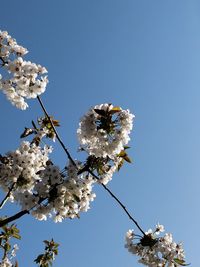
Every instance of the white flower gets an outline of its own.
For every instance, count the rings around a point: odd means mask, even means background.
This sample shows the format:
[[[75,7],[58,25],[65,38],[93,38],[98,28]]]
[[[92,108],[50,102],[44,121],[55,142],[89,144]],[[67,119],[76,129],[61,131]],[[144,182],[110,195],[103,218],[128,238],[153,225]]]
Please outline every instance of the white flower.
[[[17,244],[14,244],[11,254],[11,258],[16,257],[16,252],[19,248]]]
[[[8,73],[8,77],[3,79],[0,75],[0,88],[7,97],[8,100],[15,106],[20,109],[24,110],[29,106],[25,101],[25,99],[35,98],[44,92],[46,88],[48,81],[47,76],[42,76],[47,72],[46,68],[36,64],[29,61],[24,61],[22,57],[28,52],[27,49],[22,47],[17,44],[15,39],[11,38],[7,32],[0,31],[0,58],[3,67]]]
[[[0,164],[0,185],[7,193],[9,189],[15,182],[15,189],[12,193],[12,197],[22,205],[28,207],[32,207],[37,201],[36,197],[32,198],[33,197],[31,191],[34,187],[36,183],[40,180],[39,172],[44,169],[48,160],[48,154],[51,153],[52,149],[46,147],[42,148],[33,144],[24,141],[17,150],[7,153],[6,157],[8,162]],[[24,194],[26,191],[27,195]]]
[[[79,124],[79,127],[77,131],[79,141],[83,149],[87,151],[89,155],[93,155],[96,157],[101,157],[105,158],[108,157],[112,159],[114,157],[122,151],[130,139],[129,135],[132,128],[132,126],[134,115],[131,114],[129,110],[123,110],[118,107],[114,107],[110,104],[102,104],[96,106],[92,108],[84,115]]]
[[[6,257],[0,262],[0,267],[12,267],[13,266],[10,260]]]
[[[179,245],[173,241],[172,234],[165,234],[164,237],[155,238],[152,229],[144,234],[146,235],[140,238],[139,243],[137,238],[138,237],[134,235],[133,230],[129,230],[126,234],[125,241],[125,246],[131,254],[136,254],[139,258],[138,262],[150,267],[164,267],[162,266],[174,267],[179,266],[178,261],[184,263],[185,263],[185,257],[183,248],[181,242]],[[164,226],[157,223],[155,233],[164,231]]]
[[[156,226],[155,234],[156,232],[156,234],[160,234],[160,233],[165,231],[164,226],[159,224],[159,222]]]
[[[22,206],[22,209],[32,210],[31,214],[38,220],[47,220],[48,217],[50,217],[56,222],[60,222],[66,218],[71,218],[71,219],[79,217],[80,212],[86,212],[90,207],[90,202],[94,200],[95,195],[92,191],[92,186],[95,181],[92,177],[84,174],[77,175],[78,169],[70,162],[67,168],[66,173],[60,171],[59,167],[49,164],[43,169],[41,169],[37,175],[37,178],[30,189],[22,193],[24,194],[17,194],[18,203]],[[24,146],[27,153],[29,151],[25,143]],[[76,162],[77,167],[80,162]],[[33,156],[30,161],[34,160]],[[40,202],[41,199],[43,199],[41,203]]]

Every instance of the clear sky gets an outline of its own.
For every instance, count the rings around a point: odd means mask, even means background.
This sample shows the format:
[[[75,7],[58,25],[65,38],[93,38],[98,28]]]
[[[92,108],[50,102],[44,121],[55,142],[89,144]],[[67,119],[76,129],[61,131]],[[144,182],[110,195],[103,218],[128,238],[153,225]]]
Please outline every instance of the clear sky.
[[[196,0],[100,0],[27,1],[23,0],[13,1],[1,1],[1,30],[6,30],[31,52],[25,57],[48,68],[49,84],[45,93],[42,97],[50,114],[60,120],[62,126],[59,130],[61,136],[75,158],[82,157],[77,152],[76,131],[80,117],[93,105],[103,103],[112,103],[131,110],[135,115],[134,129],[132,133],[129,153],[133,160],[133,164],[127,165],[114,177],[109,186],[125,204],[131,213],[146,231],[159,223],[164,224],[167,231],[173,233],[176,242],[183,241],[187,259],[194,266],[199,266],[200,184],[200,45],[200,2]],[[60,224],[50,222],[39,222],[28,215],[17,222],[21,231],[22,239],[18,253],[19,267],[34,266],[33,259],[42,251],[43,245],[41,241],[53,237],[60,245],[60,253],[54,266],[87,267],[119,267],[140,266],[135,258],[124,249],[124,236],[126,231],[135,227],[123,212],[101,187],[95,186],[97,197],[88,213],[82,215],[79,220],[67,220]],[[25,126],[29,126],[31,120],[43,115],[36,100],[29,101],[30,108],[26,111],[20,111],[10,105],[2,93],[0,97],[1,109],[1,137],[0,150],[1,154],[18,147],[20,142],[19,137]],[[66,164],[66,156],[60,148],[56,147],[52,158],[62,167]],[[11,214],[19,208],[11,207],[7,214]],[[1,215],[6,214],[1,210]]]

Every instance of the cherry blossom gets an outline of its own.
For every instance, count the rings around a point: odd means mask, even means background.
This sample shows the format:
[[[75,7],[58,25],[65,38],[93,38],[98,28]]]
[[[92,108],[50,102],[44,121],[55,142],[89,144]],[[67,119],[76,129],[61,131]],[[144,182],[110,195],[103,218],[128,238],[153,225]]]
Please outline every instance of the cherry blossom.
[[[124,148],[124,146],[128,143],[130,139],[129,135],[132,128],[134,115],[128,110],[124,110],[119,107],[115,107],[110,104],[100,104],[102,105],[97,105],[92,108],[81,118],[77,132],[79,141],[82,148],[90,154],[88,155],[93,155],[96,157],[101,157],[106,158],[107,156],[111,159],[121,152]]]
[[[44,92],[46,88],[48,81],[47,76],[42,76],[47,72],[46,68],[36,64],[29,61],[25,61],[22,57],[28,52],[27,49],[17,44],[16,40],[11,37],[8,33],[4,31],[0,31],[0,60],[2,63],[1,65],[7,73],[7,77],[3,78],[0,74],[0,89],[6,96],[9,101],[15,106],[20,109],[25,110],[28,106],[25,99],[35,98]]]
[[[167,266],[169,267],[186,266],[185,261],[185,255],[182,243],[177,244],[173,240],[172,234],[167,233],[162,237],[158,237],[159,233],[164,231],[164,226],[159,224],[158,224],[154,233],[151,229],[147,231],[143,237],[139,236],[140,235],[135,234],[133,230],[129,230],[126,234],[125,242],[125,246],[129,252],[135,255],[140,256],[138,262],[150,267],[162,267]],[[139,242],[137,241],[139,237]]]

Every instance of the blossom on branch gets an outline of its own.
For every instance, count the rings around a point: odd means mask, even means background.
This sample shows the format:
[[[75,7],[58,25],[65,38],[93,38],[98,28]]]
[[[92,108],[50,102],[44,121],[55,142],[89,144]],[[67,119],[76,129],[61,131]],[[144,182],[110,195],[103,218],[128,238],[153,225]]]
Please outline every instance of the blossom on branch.
[[[80,212],[87,211],[90,207],[90,202],[94,200],[95,195],[92,191],[92,186],[96,180],[89,174],[84,173],[78,174],[79,169],[70,162],[66,168],[62,171],[50,161],[48,155],[52,152],[52,148],[45,146],[43,148],[36,144],[23,141],[19,149],[8,153],[4,157],[0,156],[0,185],[4,191],[9,192],[10,190],[9,198],[11,201],[15,201],[19,203],[22,210],[29,210],[33,216],[39,220],[46,220],[48,216],[53,218],[55,222],[60,222],[66,218],[78,218]],[[78,161],[77,166],[81,164]]]
[[[9,226],[8,225],[4,226],[1,228],[0,239],[0,248],[2,251],[2,258],[0,261],[0,267],[17,267],[18,265],[14,258],[16,257],[16,252],[19,248],[17,244],[11,245],[11,239],[21,239],[18,228],[13,224]],[[1,220],[3,219],[1,218],[0,218]],[[15,264],[14,262],[15,260]]]
[[[158,237],[160,232],[164,232],[164,228],[162,225],[158,224],[154,233],[151,229],[142,237],[136,234],[135,234],[133,230],[129,230],[126,234],[125,242],[125,246],[129,252],[140,257],[138,262],[150,267],[171,267],[186,266],[185,259],[184,250],[181,243],[178,244],[173,241],[172,234],[167,233],[162,237]],[[139,243],[135,241],[139,239]]]
[[[10,102],[19,109],[24,110],[28,107],[25,99],[37,98],[46,116],[38,119],[38,126],[32,121],[33,128],[26,128],[20,137],[23,138],[35,134],[32,142],[23,141],[17,150],[9,152],[4,156],[0,155],[0,187],[7,193],[0,205],[1,209],[7,200],[14,201],[20,205],[22,211],[8,218],[0,220],[4,230],[1,234],[0,244],[4,252],[0,267],[13,267],[11,259],[15,257],[17,246],[11,251],[11,247],[8,241],[11,236],[20,239],[18,229],[13,225],[8,229],[6,224],[28,213],[33,215],[37,220],[46,220],[49,216],[56,222],[61,222],[67,218],[80,218],[80,213],[90,210],[90,204],[96,196],[93,190],[93,185],[98,182],[115,200],[141,232],[143,236],[135,234],[133,230],[129,230],[126,234],[126,247],[128,251],[140,257],[139,262],[150,267],[171,267],[186,266],[184,251],[181,243],[178,244],[174,242],[171,234],[167,233],[160,238],[159,233],[164,232],[164,225],[157,224],[155,231],[150,230],[145,233],[134,218],[130,214],[124,205],[112,192],[106,185],[111,180],[114,173],[119,170],[125,161],[130,163],[131,161],[126,151],[129,147],[127,145],[130,139],[130,133],[132,129],[134,116],[130,111],[107,103],[94,106],[81,118],[77,132],[81,150],[86,151],[88,155],[84,163],[74,160],[60,138],[55,127],[59,126],[59,122],[48,114],[39,96],[46,90],[48,79],[44,75],[48,71],[43,67],[22,58],[29,51],[17,43],[6,31],[0,31],[0,65],[6,77],[0,76],[0,88]],[[59,141],[69,160],[63,171],[48,158],[53,148],[46,145],[41,146],[41,142],[44,137]],[[52,241],[44,241],[46,245],[44,254],[40,254],[34,261],[42,267],[50,266],[57,252],[58,244]],[[16,261],[15,267],[19,266]]]
[[[23,193],[28,190],[28,191],[32,190],[34,186],[36,181],[40,180],[38,172],[44,169],[48,160],[49,160],[48,154],[52,152],[52,148],[45,146],[42,148],[31,143],[27,141],[23,141],[18,149],[7,153],[6,156],[0,158],[0,185],[3,190],[7,192],[11,188],[14,183],[15,185],[15,190],[11,194],[12,198],[16,200],[18,199],[18,193]]]
[[[134,115],[128,110],[124,110],[119,107],[115,107],[111,104],[100,104],[102,105],[97,105],[90,109],[82,118],[79,124],[79,127],[77,131],[79,141],[81,146],[80,149],[86,151],[89,155],[86,161],[83,171],[89,170],[94,172],[95,171],[99,178],[99,183],[107,184],[111,180],[114,173],[115,172],[120,169],[123,164],[124,160],[132,162],[125,151],[128,147],[126,145],[130,139],[129,135],[133,126],[133,121]]]
[[[22,57],[28,52],[26,48],[18,45],[15,39],[14,39],[5,31],[0,31],[0,57],[1,65],[7,73],[7,77],[4,79],[0,73],[0,89],[6,96],[9,101],[15,106],[20,109],[24,110],[29,106],[25,101],[25,99],[35,98],[44,92],[46,88],[48,81],[47,76],[42,76],[47,72],[46,68],[36,64],[29,61],[25,61]]]
[[[95,181],[91,175],[85,174],[77,175],[78,169],[71,163],[69,163],[66,169],[61,173],[58,167],[56,167],[53,165],[49,165],[45,170],[41,172],[41,180],[36,184],[35,189],[35,193],[43,197],[45,201],[41,205],[37,206],[32,212],[33,216],[40,220],[46,220],[48,216],[53,218],[55,222],[60,222],[67,217],[71,219],[79,217],[80,212],[86,212],[90,207],[90,202],[93,201],[96,195],[92,192],[92,188]]]
[[[96,157],[102,157],[104,158],[108,156],[111,159],[121,152],[124,148],[124,146],[128,143],[130,139],[129,135],[133,125],[133,121],[134,115],[128,110],[124,110],[119,107],[115,107],[110,104],[100,104],[102,105],[97,105],[89,110],[82,118],[80,121],[78,131],[77,129],[78,138],[82,148],[87,151],[89,155],[93,155]]]

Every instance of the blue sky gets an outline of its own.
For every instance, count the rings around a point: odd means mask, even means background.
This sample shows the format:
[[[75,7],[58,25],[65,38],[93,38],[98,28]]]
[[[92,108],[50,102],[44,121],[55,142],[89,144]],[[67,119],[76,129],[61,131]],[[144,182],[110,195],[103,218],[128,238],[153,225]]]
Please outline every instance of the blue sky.
[[[131,110],[135,115],[134,129],[132,133],[129,152],[134,164],[125,166],[113,179],[109,186],[125,204],[129,210],[145,230],[152,228],[159,222],[163,224],[168,232],[172,232],[176,241],[183,241],[188,262],[195,266],[199,263],[200,184],[199,180],[200,176],[200,74],[200,2],[193,0],[170,0],[166,1],[154,0],[102,0],[30,1],[21,0],[17,1],[2,1],[1,6],[1,29],[6,30],[31,52],[25,57],[48,68],[49,85],[42,98],[50,114],[60,120],[62,126],[59,130],[61,136],[75,158],[83,157],[77,151],[76,131],[80,117],[93,105],[103,103],[112,103]],[[101,187],[95,186],[97,197],[90,211],[82,216],[80,220],[66,221],[61,224],[50,222],[38,222],[30,216],[25,217],[17,222],[22,234],[18,256],[20,266],[34,266],[33,260],[42,250],[42,240],[53,238],[61,244],[60,253],[54,265],[75,267],[84,266],[116,266],[140,266],[134,257],[124,249],[124,234],[129,229],[135,228],[123,212]],[[14,109],[1,93],[0,97],[1,109],[1,140],[0,148],[1,154],[18,147],[20,141],[19,136],[25,126],[29,126],[31,121],[43,114],[36,100],[29,101],[30,108],[25,112]],[[56,145],[53,157],[54,161],[62,167],[66,164],[66,156],[60,148]],[[17,207],[8,208],[8,214],[18,211]]]

